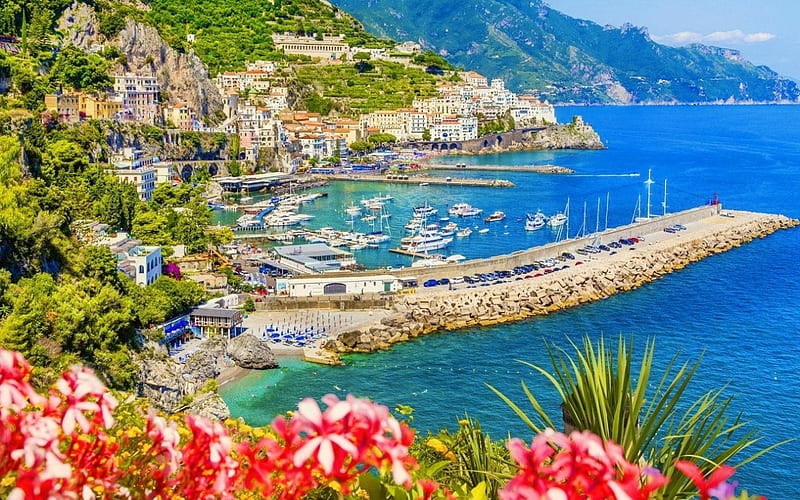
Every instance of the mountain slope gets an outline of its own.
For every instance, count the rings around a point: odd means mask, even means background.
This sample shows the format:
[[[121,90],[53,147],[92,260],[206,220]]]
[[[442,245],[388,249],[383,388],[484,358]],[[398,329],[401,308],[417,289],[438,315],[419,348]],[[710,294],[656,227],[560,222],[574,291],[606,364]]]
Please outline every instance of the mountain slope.
[[[764,66],[756,66],[744,60],[737,51],[699,45],[677,48],[657,44],[650,39],[645,29],[626,25],[616,28],[570,17],[550,8],[540,0],[463,0],[457,3],[441,0],[422,2],[407,0],[335,0],[337,4],[358,18],[374,33],[400,40],[415,40],[447,57],[450,61],[478,71],[490,77],[503,77],[514,90],[536,89],[542,96],[557,102],[615,103],[746,101],[798,101],[800,94],[796,84]]]

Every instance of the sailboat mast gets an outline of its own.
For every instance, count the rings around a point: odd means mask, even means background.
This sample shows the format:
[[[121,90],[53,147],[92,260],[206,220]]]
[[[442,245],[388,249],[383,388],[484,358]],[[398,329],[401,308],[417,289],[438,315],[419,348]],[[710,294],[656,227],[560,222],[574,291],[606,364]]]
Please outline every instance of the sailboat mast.
[[[652,215],[651,214],[651,186],[654,182],[651,178],[651,169],[648,169],[648,179],[644,182],[647,186],[647,218],[650,219]]]
[[[601,200],[599,196],[597,202],[596,220],[596,224],[595,233],[599,233],[599,229],[600,215]]]

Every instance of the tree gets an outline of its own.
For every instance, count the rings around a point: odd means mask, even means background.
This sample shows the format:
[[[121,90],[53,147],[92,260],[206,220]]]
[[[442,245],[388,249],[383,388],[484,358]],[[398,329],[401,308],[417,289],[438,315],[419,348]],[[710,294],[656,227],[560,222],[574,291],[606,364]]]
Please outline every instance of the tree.
[[[387,144],[391,144],[396,142],[397,140],[396,136],[386,133],[377,133],[369,136],[368,141],[372,144],[379,146],[383,146]]]
[[[113,82],[108,73],[108,63],[98,54],[88,54],[74,45],[67,45],[61,49],[49,74],[53,80],[80,91],[95,92],[106,90],[112,87]]]
[[[354,152],[359,153],[363,153],[372,149],[372,143],[365,141],[354,141],[349,145],[349,149]]]
[[[19,140],[13,137],[5,136],[0,136],[0,185],[6,185],[20,181],[22,178],[22,172],[19,160],[21,150]]]
[[[61,186],[65,186],[69,180],[73,179],[84,171],[89,164],[87,156],[80,146],[73,142],[65,140],[59,140],[47,146],[43,154],[41,170],[42,177],[49,184],[55,184]]]
[[[252,297],[248,297],[243,305],[242,310],[243,312],[248,313],[252,313],[256,310],[254,301],[253,301]]]
[[[429,128],[424,129],[424,130],[422,134],[422,140],[425,141],[430,141],[431,139],[431,132]]]

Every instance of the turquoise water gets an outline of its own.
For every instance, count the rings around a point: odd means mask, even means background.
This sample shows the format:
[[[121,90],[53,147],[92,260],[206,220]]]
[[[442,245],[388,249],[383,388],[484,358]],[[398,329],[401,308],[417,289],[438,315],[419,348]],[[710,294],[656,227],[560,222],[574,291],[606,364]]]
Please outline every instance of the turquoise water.
[[[509,433],[529,440],[529,432],[513,413],[485,387],[489,382],[522,404],[521,379],[557,414],[558,400],[546,381],[514,360],[549,366],[544,340],[566,348],[569,339],[578,340],[584,335],[631,336],[640,348],[647,337],[655,337],[661,367],[677,353],[681,361],[705,356],[693,390],[698,394],[728,384],[727,394],[735,396],[734,407],[760,430],[767,444],[796,436],[800,421],[800,315],[800,283],[796,276],[800,245],[800,230],[783,231],[721,255],[711,257],[638,290],[547,317],[509,325],[436,335],[394,347],[389,352],[348,357],[346,366],[330,368],[286,360],[278,371],[253,374],[222,390],[233,413],[254,424],[266,424],[277,413],[293,408],[301,397],[351,393],[369,397],[388,406],[406,404],[415,407],[414,426],[423,431],[455,426],[455,421],[468,410],[498,439]],[[784,106],[708,107],[605,107],[557,109],[561,122],[579,112],[600,134],[609,150],[524,153],[447,159],[453,162],[517,165],[551,163],[576,169],[576,176],[552,176],[523,173],[486,173],[482,176],[511,179],[518,186],[511,189],[462,188],[427,186],[380,186],[381,192],[395,195],[393,214],[399,230],[411,206],[427,201],[441,208],[461,200],[488,210],[503,209],[510,217],[487,234],[452,249],[471,258],[542,244],[550,235],[543,231],[526,235],[517,219],[527,211],[556,212],[570,197],[573,233],[582,222],[585,201],[589,230],[595,227],[598,196],[602,201],[600,227],[605,224],[605,195],[610,192],[609,225],[629,223],[649,168],[654,179],[652,212],[661,211],[664,178],[668,178],[668,207],[677,210],[703,203],[716,193],[727,208],[783,213],[800,218],[800,168],[800,106]],[[800,461],[800,443],[793,441],[741,469],[736,477],[750,489],[777,499],[799,498],[795,479]],[[377,194],[378,186],[367,184],[334,184],[325,189],[332,195],[307,210],[319,216],[312,222],[317,227],[340,224],[342,208],[351,202]],[[408,264],[404,259],[375,251],[360,254],[371,265]],[[605,176],[640,172],[641,177],[609,177]]]

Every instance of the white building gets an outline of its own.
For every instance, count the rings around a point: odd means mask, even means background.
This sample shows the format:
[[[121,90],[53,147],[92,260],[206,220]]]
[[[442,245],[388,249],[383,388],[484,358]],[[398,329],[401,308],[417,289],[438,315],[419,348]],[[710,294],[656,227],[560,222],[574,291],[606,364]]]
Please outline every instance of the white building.
[[[161,119],[159,107],[159,86],[156,77],[127,73],[123,75],[114,75],[114,92],[122,97],[122,115],[132,120],[153,123]]]
[[[112,237],[107,237],[96,241],[96,246],[107,246],[116,257],[118,269],[125,273],[139,285],[146,286],[151,284],[160,277],[163,263],[160,246],[143,246],[139,240],[131,239],[127,233],[121,232]]]
[[[156,170],[152,165],[133,168],[115,168],[111,170],[113,174],[117,176],[121,182],[126,182],[131,183],[135,186],[141,200],[144,201],[150,201],[156,185]]]
[[[279,294],[283,294],[293,297],[303,297],[348,294],[360,294],[390,292],[396,292],[402,287],[401,282],[397,277],[390,275],[377,275],[373,276],[323,277],[280,279],[276,279],[276,290]]]
[[[134,277],[135,282],[143,287],[151,284],[162,275],[162,261],[161,248],[158,246],[138,246],[128,251],[128,260],[130,260],[135,268]]]

